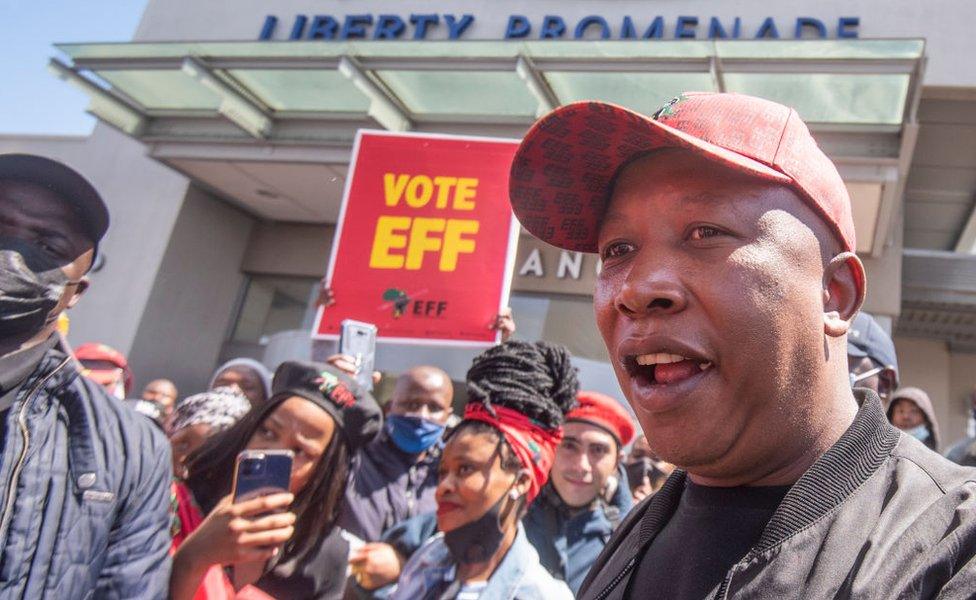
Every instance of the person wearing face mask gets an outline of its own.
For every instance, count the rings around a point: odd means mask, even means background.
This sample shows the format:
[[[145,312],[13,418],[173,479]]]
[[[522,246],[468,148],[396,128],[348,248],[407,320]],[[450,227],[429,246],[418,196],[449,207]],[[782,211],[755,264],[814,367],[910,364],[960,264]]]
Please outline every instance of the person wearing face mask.
[[[468,403],[462,420],[447,439],[440,463],[436,497],[438,534],[426,542],[406,563],[391,598],[398,599],[483,598],[518,598],[524,600],[573,598],[567,586],[545,571],[520,522],[526,510],[546,484],[557,447],[561,441],[564,416],[574,405],[579,384],[566,349],[547,343],[508,342],[492,348],[475,358],[467,376]]]
[[[633,501],[636,504],[660,489],[669,475],[673,472],[674,466],[659,459],[652,450],[645,436],[640,434],[633,444],[625,462],[625,467]]]
[[[237,389],[247,397],[252,406],[260,406],[271,396],[271,372],[260,362],[250,358],[242,357],[230,360],[219,366],[214,372],[208,386],[209,390],[226,387]]]
[[[98,343],[85,343],[74,349],[74,356],[84,368],[82,374],[105,388],[109,394],[121,400],[127,398],[132,386],[133,375],[126,358],[122,353],[107,345]]]
[[[888,401],[892,392],[898,387],[899,380],[896,350],[892,339],[870,314],[860,311],[852,322],[847,341],[848,369],[852,388],[865,388],[876,392],[883,403]]]
[[[915,387],[901,387],[892,394],[886,413],[890,422],[896,427],[924,444],[930,449],[938,451],[940,439],[938,423],[929,397],[925,391]]]
[[[77,303],[89,285],[87,275],[109,223],[108,210],[94,187],[78,173],[57,161],[34,155],[0,154],[0,419],[4,419],[0,474],[4,499],[0,513],[0,598],[163,598],[166,592],[170,569],[169,549],[170,451],[165,436],[150,422],[108,394],[103,387],[82,376],[56,330],[60,315]]]
[[[394,525],[413,516],[434,511],[437,467],[441,452],[441,438],[451,413],[453,386],[450,378],[443,370],[430,366],[417,366],[402,374],[397,380],[391,397],[386,406],[383,432],[356,456],[346,491],[346,501],[340,520],[341,527],[367,542],[377,542],[385,531]],[[365,562],[373,546],[367,545],[358,553]]]

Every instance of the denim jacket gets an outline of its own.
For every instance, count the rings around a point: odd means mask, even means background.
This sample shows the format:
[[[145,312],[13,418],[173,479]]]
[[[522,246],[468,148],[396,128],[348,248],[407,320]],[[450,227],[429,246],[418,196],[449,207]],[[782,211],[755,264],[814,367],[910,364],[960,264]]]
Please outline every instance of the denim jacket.
[[[521,523],[513,544],[487,582],[487,586],[480,596],[481,600],[569,600],[574,597],[564,583],[555,579],[541,566],[537,553],[528,541]],[[395,591],[391,597],[395,600],[430,600],[433,590],[438,590],[443,582],[453,580],[456,574],[456,566],[443,539],[443,533],[438,533],[414,554],[404,567]]]

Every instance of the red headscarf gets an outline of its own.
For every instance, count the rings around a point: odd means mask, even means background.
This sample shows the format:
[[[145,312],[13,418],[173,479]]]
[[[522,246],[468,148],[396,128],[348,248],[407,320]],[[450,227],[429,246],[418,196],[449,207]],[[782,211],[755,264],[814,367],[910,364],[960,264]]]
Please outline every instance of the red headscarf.
[[[563,434],[562,428],[546,429],[525,415],[515,410],[499,406],[492,406],[493,415],[483,404],[476,402],[469,402],[465,408],[464,419],[485,422],[499,430],[524,467],[529,470],[531,481],[527,496],[527,505],[537,496],[548,479],[550,469],[553,463],[556,448],[562,440]]]

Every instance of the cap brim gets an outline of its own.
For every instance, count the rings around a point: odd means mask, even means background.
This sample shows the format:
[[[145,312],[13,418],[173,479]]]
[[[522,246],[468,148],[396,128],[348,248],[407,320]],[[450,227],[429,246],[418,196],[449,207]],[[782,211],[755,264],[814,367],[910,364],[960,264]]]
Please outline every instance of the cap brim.
[[[579,102],[558,108],[537,121],[524,138],[514,157],[510,173],[509,191],[513,211],[523,227],[539,239],[562,249],[585,252],[596,252],[600,224],[608,203],[612,183],[621,167],[639,156],[664,148],[682,148],[735,171],[777,183],[792,184],[792,178],[758,161],[692,136],[658,121],[617,105],[601,102]]]

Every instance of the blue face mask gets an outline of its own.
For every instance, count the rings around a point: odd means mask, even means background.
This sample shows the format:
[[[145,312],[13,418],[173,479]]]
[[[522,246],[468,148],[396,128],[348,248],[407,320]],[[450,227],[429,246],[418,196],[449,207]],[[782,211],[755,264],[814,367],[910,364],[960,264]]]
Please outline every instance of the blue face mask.
[[[911,429],[905,431],[905,433],[912,436],[921,442],[925,442],[929,438],[930,434],[928,428],[924,423]]]
[[[387,433],[396,445],[403,451],[409,454],[418,454],[425,451],[440,440],[445,430],[445,426],[420,417],[400,415],[387,415],[385,425]]]

